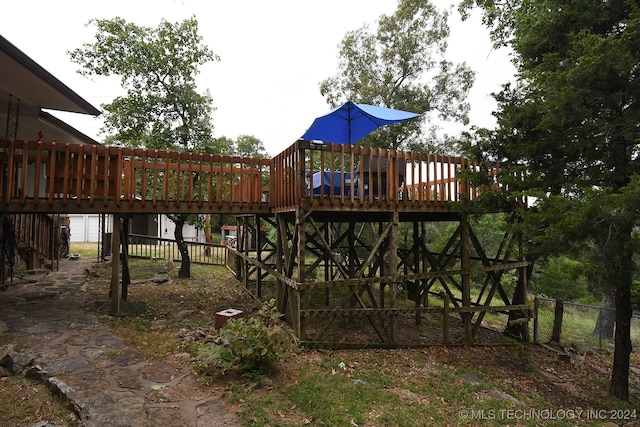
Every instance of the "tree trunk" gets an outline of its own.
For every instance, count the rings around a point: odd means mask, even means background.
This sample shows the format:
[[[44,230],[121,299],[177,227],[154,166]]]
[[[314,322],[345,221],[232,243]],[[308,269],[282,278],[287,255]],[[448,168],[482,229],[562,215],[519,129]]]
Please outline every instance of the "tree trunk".
[[[633,221],[627,221],[618,224],[618,232],[611,235],[609,245],[610,262],[605,263],[605,272],[607,283],[613,286],[615,290],[615,306],[616,310],[615,317],[616,321],[615,330],[615,343],[614,356],[609,394],[622,400],[628,400],[629,394],[629,382],[630,356],[632,349],[630,331],[632,312],[631,295],[632,273],[634,269],[632,243],[631,245]]]
[[[616,291],[616,310],[615,345],[613,366],[609,393],[618,398],[624,400],[628,400],[629,394],[628,390],[629,382],[630,355],[632,350],[632,344],[630,336],[630,329],[632,313],[631,298],[630,288],[620,287]]]
[[[522,319],[527,319],[528,315],[527,313],[520,311],[509,311],[509,316],[506,328],[503,333],[504,335],[509,336],[521,342],[528,342],[529,340],[528,322],[523,322]],[[528,279],[531,275],[533,268],[533,261],[531,264],[525,268],[524,272],[527,276],[525,277],[521,274],[518,275],[518,280],[516,284],[512,301],[513,306],[527,303],[527,285]]]
[[[551,341],[556,343],[560,343],[561,334],[563,319],[563,306],[564,308],[563,300],[557,299],[556,298],[554,314],[554,319],[552,332]]]
[[[615,312],[615,292],[607,292],[603,294],[601,302],[601,308],[593,334],[595,336],[599,336],[610,339],[614,337],[614,332],[616,319]]]
[[[184,241],[183,232],[183,227],[186,221],[186,216],[182,215],[176,215],[172,218],[175,223],[175,238],[181,257],[181,268],[180,266],[178,277],[183,278],[190,278],[190,258],[187,246]]]

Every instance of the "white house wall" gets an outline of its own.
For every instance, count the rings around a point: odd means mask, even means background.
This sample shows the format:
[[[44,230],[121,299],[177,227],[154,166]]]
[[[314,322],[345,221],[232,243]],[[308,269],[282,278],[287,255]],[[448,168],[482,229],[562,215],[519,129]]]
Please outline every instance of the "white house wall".
[[[101,214],[69,214],[70,222],[70,236],[71,242],[99,242]],[[159,226],[158,233],[158,237],[169,239],[175,239],[175,223],[164,215],[158,215]],[[186,240],[196,241],[200,239],[202,232],[197,231],[196,226],[185,224],[183,231],[183,235]],[[106,218],[106,231],[109,232],[112,226],[112,218],[109,214]]]
[[[70,220],[70,238],[71,242],[97,242],[99,241],[101,226],[100,228],[101,214],[69,214],[68,216]],[[108,214],[105,218],[106,224],[106,231],[110,233],[112,218]]]

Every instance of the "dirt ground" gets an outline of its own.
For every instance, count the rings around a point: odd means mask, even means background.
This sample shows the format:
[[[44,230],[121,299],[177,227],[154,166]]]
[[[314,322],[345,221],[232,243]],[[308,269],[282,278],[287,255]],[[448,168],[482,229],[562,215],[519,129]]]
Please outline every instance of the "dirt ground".
[[[276,381],[281,377],[294,382],[301,363],[312,366],[318,358],[330,357],[336,360],[347,354],[350,361],[368,360],[373,351],[387,360],[389,366],[400,363],[406,364],[401,375],[412,376],[425,367],[414,364],[417,359],[430,361],[431,366],[463,372],[480,372],[494,380],[507,382],[515,395],[536,394],[553,406],[559,408],[605,408],[611,405],[607,395],[613,355],[613,349],[578,349],[527,344],[501,346],[491,345],[466,347],[462,346],[446,347],[439,345],[417,349],[395,350],[309,350],[297,351],[280,363]],[[133,284],[129,289],[129,301],[135,301],[153,315],[146,326],[145,340],[156,334],[175,343],[172,353],[185,352],[185,343],[177,338],[181,329],[200,330],[212,335],[212,313],[232,307],[241,309],[246,313],[255,312],[262,303],[250,296],[228,271],[222,269],[214,275],[206,273],[196,281],[182,281],[174,277],[169,283],[161,285],[145,282]],[[99,316],[100,321],[112,324],[116,335],[140,328],[141,320],[137,316],[124,317],[116,322],[109,316],[109,301],[104,298],[109,288],[109,278],[98,272],[89,277],[88,286],[92,291],[86,305],[88,311]],[[637,349],[632,355],[629,380],[631,395],[630,406],[640,407],[640,353]],[[36,392],[44,396],[47,392],[42,385],[31,383],[8,394],[17,402],[23,402]],[[24,411],[40,411],[58,404],[52,396],[51,401],[40,402],[41,408],[29,408]],[[267,393],[267,390],[256,390],[256,393]],[[155,267],[145,266],[155,272]]]

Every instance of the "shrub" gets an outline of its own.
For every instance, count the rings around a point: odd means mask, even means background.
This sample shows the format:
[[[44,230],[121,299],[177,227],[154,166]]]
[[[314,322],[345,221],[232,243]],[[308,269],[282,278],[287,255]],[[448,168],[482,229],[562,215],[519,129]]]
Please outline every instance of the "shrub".
[[[281,351],[291,342],[280,320],[281,315],[275,305],[274,299],[265,302],[259,312],[254,316],[241,319],[229,319],[224,327],[220,328],[220,338],[217,343],[207,343],[198,350],[201,360],[202,368],[216,366],[224,370],[235,370],[246,376],[254,377],[265,374],[271,371]]]

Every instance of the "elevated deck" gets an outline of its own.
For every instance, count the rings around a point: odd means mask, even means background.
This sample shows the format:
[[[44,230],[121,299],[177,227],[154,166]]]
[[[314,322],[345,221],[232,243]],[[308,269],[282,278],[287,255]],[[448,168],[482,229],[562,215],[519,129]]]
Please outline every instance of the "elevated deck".
[[[121,292],[119,279],[120,237],[126,260],[128,214],[142,213],[235,214],[239,232],[237,249],[229,249],[235,273],[247,285],[255,280],[258,297],[262,297],[262,280],[271,275],[275,279],[271,291],[299,341],[308,345],[336,347],[370,346],[397,347],[431,345],[421,333],[435,321],[443,327],[442,342],[471,343],[479,333],[485,312],[508,314],[507,324],[521,325],[523,338],[527,336],[528,307],[525,299],[528,262],[522,259],[520,235],[507,230],[496,253],[488,254],[472,229],[465,206],[487,190],[506,192],[510,189],[497,182],[500,170],[485,167],[463,158],[356,146],[297,142],[271,159],[249,158],[191,153],[49,142],[0,140],[0,214],[45,213],[113,213],[111,299],[113,315],[119,313],[120,296],[126,297],[125,264]],[[445,220],[457,225],[443,248],[432,249],[427,223]],[[500,281],[504,272],[511,270],[517,275],[519,284],[511,297]],[[461,333],[447,333],[451,313],[460,315]],[[465,173],[483,171],[482,185],[472,185]],[[432,307],[429,302],[435,294],[444,296],[443,307]],[[480,296],[472,298],[472,280],[482,284]],[[410,302],[401,297],[400,288],[412,296]],[[276,232],[260,232],[267,228]]]
[[[424,212],[444,213],[458,211],[462,203],[474,199],[487,188],[499,189],[494,179],[498,170],[490,170],[483,186],[472,186],[458,174],[467,170],[479,170],[479,166],[464,158],[345,145],[321,144],[299,141],[272,159],[249,158],[195,153],[35,141],[0,140],[0,212],[87,213],[174,213],[267,214],[291,212],[298,210],[329,212],[382,212],[397,211],[401,213]]]

